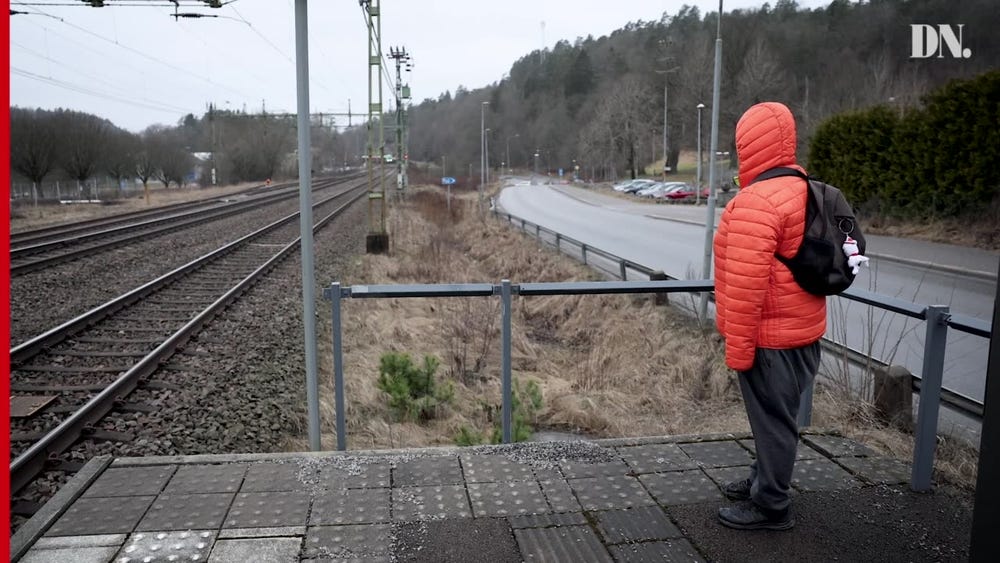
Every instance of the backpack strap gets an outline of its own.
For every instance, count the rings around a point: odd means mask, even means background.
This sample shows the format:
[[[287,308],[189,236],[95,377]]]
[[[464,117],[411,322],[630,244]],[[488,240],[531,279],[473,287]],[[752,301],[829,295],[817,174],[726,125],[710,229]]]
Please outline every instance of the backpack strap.
[[[761,181],[784,176],[795,176],[808,181],[809,177],[799,170],[787,167],[775,167],[763,172],[751,181],[749,185]]]

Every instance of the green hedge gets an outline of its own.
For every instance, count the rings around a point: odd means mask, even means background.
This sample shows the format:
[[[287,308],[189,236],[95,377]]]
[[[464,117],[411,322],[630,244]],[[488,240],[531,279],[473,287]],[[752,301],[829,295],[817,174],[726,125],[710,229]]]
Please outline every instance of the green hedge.
[[[851,202],[864,213],[915,219],[954,217],[980,213],[1000,198],[1000,71],[993,71],[969,80],[953,82],[927,96],[922,107],[900,115],[897,110],[883,106],[833,116],[820,125],[810,141],[808,165],[811,173],[842,189]]]

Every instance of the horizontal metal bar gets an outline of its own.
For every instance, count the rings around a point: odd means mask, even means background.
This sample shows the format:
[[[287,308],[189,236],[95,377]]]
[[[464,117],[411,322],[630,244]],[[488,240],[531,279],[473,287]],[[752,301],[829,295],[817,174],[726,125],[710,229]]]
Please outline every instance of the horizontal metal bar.
[[[349,292],[346,296],[353,298],[381,298],[385,297],[394,298],[419,297],[457,297],[490,296],[495,294],[495,284],[474,283],[472,284],[433,284],[411,285],[355,285],[345,289]]]
[[[696,292],[711,291],[713,287],[712,282],[707,280],[668,280],[664,281],[620,281],[598,282],[561,282],[539,283],[522,283],[517,286],[517,294],[522,295],[565,295],[659,293]]]
[[[965,315],[952,313],[948,321],[948,326],[959,331],[990,339],[991,338],[992,328],[991,322]]]
[[[922,320],[926,320],[926,306],[879,294],[865,290],[855,289],[849,289],[839,295],[848,299],[875,306],[896,313]]]

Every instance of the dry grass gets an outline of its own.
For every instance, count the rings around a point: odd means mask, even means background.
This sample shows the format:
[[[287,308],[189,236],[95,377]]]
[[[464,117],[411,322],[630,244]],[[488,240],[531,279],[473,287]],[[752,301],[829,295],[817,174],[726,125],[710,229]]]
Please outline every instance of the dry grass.
[[[536,381],[544,394],[544,405],[535,422],[541,428],[575,431],[595,438],[749,431],[734,374],[724,366],[722,345],[713,328],[704,332],[690,317],[669,307],[655,306],[651,296],[576,296],[514,297],[512,363],[514,379]],[[349,447],[354,449],[411,447],[452,444],[460,426],[488,432],[500,402],[499,298],[472,298],[347,300],[342,307]],[[390,207],[392,253],[388,256],[365,255],[358,260],[356,269],[339,280],[344,284],[382,284],[520,281],[561,281],[598,279],[596,273],[477,212],[475,193],[454,197],[450,214],[439,188],[417,189],[408,199]],[[456,395],[448,416],[423,424],[394,422],[385,399],[375,385],[379,356],[388,351],[408,352],[417,358],[429,353],[441,359],[438,377],[454,382]],[[870,415],[870,406],[822,386],[816,393],[814,426],[835,429],[883,453],[907,460],[912,454],[913,436],[879,426]],[[324,448],[335,447],[331,352],[328,315],[320,323],[320,363]],[[939,478],[968,488],[975,481],[975,452],[944,441],[938,455]],[[301,439],[288,444],[292,450],[306,447]]]
[[[943,219],[918,222],[908,222],[883,218],[867,221],[864,227],[866,233],[889,236],[911,238],[920,240],[980,248],[995,251],[1000,250],[1000,203],[995,203],[983,213],[975,216],[959,219]]]
[[[141,192],[134,197],[116,200],[109,204],[67,204],[49,203],[32,206],[31,202],[26,200],[18,200],[11,210],[10,228],[12,233],[67,222],[80,221],[157,207],[181,202],[220,196],[246,189],[260,183],[243,183],[234,185],[212,188],[202,188],[192,184],[182,188],[173,187],[165,190],[161,185],[150,185],[150,202],[148,206]]]

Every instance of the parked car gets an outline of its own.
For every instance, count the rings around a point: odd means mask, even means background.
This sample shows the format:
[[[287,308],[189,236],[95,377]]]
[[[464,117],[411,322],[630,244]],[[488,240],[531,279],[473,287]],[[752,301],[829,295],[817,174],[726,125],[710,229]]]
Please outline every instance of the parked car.
[[[674,188],[674,189],[664,194],[664,197],[671,200],[680,200],[695,196],[696,192],[696,188],[690,184],[682,183]]]
[[[613,185],[612,189],[617,192],[623,192],[631,185],[640,180],[627,180],[614,185]]]
[[[654,181],[646,179],[637,179],[632,182],[622,193],[629,193],[634,194],[642,190],[647,189],[658,183]]]
[[[683,183],[677,182],[661,182],[654,188],[642,194],[644,197],[657,198],[661,198],[665,196],[665,194],[669,193],[678,188],[683,186]]]

